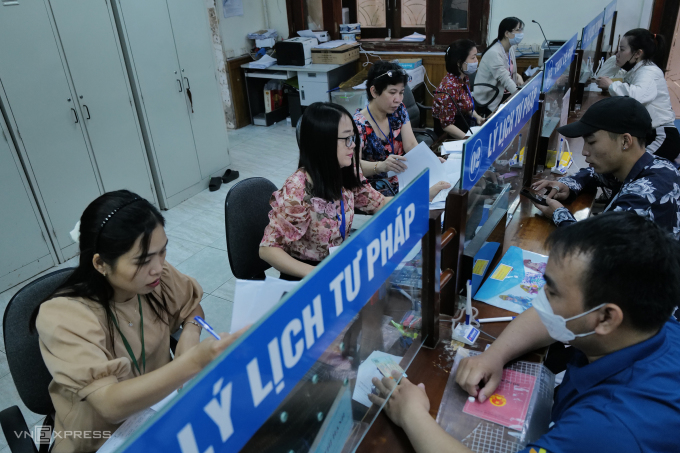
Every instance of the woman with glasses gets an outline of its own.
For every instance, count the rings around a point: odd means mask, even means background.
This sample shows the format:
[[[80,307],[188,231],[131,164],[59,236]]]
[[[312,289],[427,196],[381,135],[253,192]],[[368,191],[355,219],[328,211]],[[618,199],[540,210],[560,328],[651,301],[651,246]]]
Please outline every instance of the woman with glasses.
[[[513,46],[518,45],[523,38],[524,22],[515,17],[509,17],[502,20],[499,25],[497,38],[489,46],[483,54],[474,83],[473,95],[475,99],[475,109],[480,115],[485,116],[490,114],[497,109],[503,99],[515,93],[524,83],[522,78],[517,72],[517,65]]]
[[[353,118],[358,129],[361,141],[361,167],[364,175],[373,183],[387,179],[387,171],[401,173],[406,169],[407,159],[404,155],[418,145],[412,129],[409,116],[403,101],[405,87],[409,77],[405,70],[395,63],[382,61],[374,63],[369,70],[366,85],[369,103],[364,109],[357,109]],[[385,195],[395,194],[399,191],[398,177],[395,175],[388,179],[389,187],[380,190]],[[451,186],[443,181],[434,185],[430,190],[430,200],[443,189]]]
[[[302,117],[299,143],[300,155],[298,170],[286,180],[282,188],[273,193],[270,203],[272,208],[269,214],[270,221],[260,245],[260,257],[281,272],[281,279],[299,280],[311,272],[316,265],[329,255],[331,249],[342,244],[349,234],[353,221],[355,208],[369,214],[376,212],[390,200],[373,189],[364,179],[358,161],[358,131],[348,111],[337,104],[316,102],[307,107]]]
[[[443,79],[435,93],[432,113],[435,120],[435,131],[439,136],[445,132],[450,136],[457,139],[463,139],[471,126],[483,124],[484,120],[478,113],[474,111],[475,102],[470,89],[469,76],[473,75],[477,70],[478,65],[476,44],[472,41],[467,39],[461,39],[456,41],[447,48],[445,59],[447,74]]]

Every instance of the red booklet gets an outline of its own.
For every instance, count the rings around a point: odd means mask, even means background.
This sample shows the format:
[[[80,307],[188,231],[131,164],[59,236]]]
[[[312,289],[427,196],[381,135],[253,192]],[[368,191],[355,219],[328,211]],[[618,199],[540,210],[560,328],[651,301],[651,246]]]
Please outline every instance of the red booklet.
[[[520,372],[504,368],[501,382],[493,395],[483,403],[467,401],[463,409],[465,413],[517,430],[521,430],[525,422],[529,404],[535,384],[536,377]]]

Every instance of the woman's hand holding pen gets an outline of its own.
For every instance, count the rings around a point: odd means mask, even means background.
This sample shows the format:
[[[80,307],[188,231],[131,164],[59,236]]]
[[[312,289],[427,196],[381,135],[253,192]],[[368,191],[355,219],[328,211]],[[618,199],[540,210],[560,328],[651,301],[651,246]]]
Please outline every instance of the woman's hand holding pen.
[[[251,326],[247,326],[232,334],[224,333],[220,334],[221,339],[217,340],[212,337],[208,337],[198,344],[194,346],[185,352],[184,355],[191,357],[191,359],[201,370],[216,358],[247,330]]]

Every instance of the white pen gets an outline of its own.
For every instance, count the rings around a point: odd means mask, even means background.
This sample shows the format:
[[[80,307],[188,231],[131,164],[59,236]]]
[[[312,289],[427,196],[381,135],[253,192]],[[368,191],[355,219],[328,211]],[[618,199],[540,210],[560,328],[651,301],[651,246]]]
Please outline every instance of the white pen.
[[[502,317],[488,318],[478,319],[478,322],[481,323],[502,322],[508,322],[513,320],[517,317],[511,316],[507,316],[509,317]]]
[[[221,340],[221,338],[207,322],[199,316],[195,316],[194,319],[209,333],[218,340]]]

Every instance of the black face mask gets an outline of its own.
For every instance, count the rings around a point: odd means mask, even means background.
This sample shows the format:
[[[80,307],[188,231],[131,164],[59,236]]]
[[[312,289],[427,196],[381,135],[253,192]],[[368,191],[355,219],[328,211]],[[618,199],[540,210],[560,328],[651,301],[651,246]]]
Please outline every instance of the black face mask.
[[[624,70],[626,71],[630,71],[637,63],[637,62],[634,63],[630,61],[630,59],[620,67]],[[630,58],[634,58],[634,56]]]

